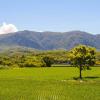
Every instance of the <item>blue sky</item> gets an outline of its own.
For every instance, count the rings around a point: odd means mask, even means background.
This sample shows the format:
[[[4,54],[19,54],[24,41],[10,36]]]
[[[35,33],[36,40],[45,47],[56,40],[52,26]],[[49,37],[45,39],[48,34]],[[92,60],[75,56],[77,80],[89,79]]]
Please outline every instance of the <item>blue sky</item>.
[[[0,0],[0,24],[2,24],[4,22],[13,24],[20,30],[26,30],[43,31],[58,31],[62,32],[76,30],[86,31],[95,34],[100,34],[100,0]]]

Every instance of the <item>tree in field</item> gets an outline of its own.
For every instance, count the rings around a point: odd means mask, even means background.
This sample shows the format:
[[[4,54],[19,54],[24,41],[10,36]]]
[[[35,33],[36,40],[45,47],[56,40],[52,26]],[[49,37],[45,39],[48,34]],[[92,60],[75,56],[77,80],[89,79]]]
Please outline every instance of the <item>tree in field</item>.
[[[95,48],[93,48],[88,46],[82,45],[80,45],[76,47],[69,51],[69,58],[68,56],[69,61],[71,64],[72,65],[79,68],[79,73],[80,71],[79,78],[82,79],[82,70],[87,69],[89,69],[91,65],[92,67],[95,63]]]
[[[53,63],[53,58],[46,56],[44,58],[43,56],[43,61],[44,61],[47,67],[51,67],[51,66]]]

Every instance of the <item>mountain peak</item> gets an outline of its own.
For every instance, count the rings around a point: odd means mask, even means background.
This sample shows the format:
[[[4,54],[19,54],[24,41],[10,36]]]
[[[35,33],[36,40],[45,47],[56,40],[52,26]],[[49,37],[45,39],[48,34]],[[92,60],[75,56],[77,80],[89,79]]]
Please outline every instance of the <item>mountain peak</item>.
[[[61,34],[61,32],[38,32],[26,30],[22,31],[16,32],[14,34],[4,35],[0,35],[0,46],[2,45],[6,45],[10,47],[12,45],[25,47],[37,49],[46,50],[59,49],[61,48],[66,49],[70,49],[79,44],[82,44],[92,46],[98,49],[100,49],[100,36],[98,35],[93,35],[86,32],[81,31],[77,30],[76,31],[64,32]]]

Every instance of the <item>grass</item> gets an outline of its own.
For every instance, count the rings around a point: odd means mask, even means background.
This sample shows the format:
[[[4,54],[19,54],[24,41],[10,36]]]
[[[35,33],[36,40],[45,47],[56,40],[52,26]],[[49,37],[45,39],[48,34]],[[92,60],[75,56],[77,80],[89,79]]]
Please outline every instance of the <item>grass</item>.
[[[84,77],[83,80],[85,81],[74,80],[73,78],[79,77],[78,76],[79,73],[77,68],[67,67],[52,67],[50,68],[24,68],[18,69],[20,68],[12,69],[1,69],[0,72],[0,100],[90,100],[100,100],[100,68],[98,67],[91,68],[93,69],[91,70],[85,71],[82,73]]]

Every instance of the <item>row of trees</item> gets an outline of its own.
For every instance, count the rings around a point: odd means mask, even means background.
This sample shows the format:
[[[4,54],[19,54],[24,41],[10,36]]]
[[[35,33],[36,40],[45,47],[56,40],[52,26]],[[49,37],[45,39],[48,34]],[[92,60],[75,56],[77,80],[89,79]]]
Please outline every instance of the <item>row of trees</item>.
[[[85,54],[87,50],[88,51],[91,50],[90,47],[84,46],[80,46],[76,47],[69,51],[62,50],[58,50],[44,51],[24,51],[26,52],[22,51],[21,52],[19,51],[9,51],[9,52],[7,51],[3,53],[0,54],[0,65],[11,67],[43,67],[47,66],[45,67],[49,67],[53,64],[70,64],[74,65],[78,63],[79,62],[75,63],[70,61],[72,61],[72,57],[76,57],[79,56],[79,57],[85,55],[84,52]],[[95,57],[95,64],[98,64],[99,66],[100,62],[100,52],[95,52],[96,56]],[[81,52],[78,52],[82,50],[77,50],[79,49],[83,49],[82,48],[86,51],[85,52],[82,51],[83,55],[82,53],[81,55]],[[82,62],[84,62],[83,59]],[[86,50],[84,49],[87,48]],[[69,58],[70,56],[70,60]],[[80,58],[76,58],[78,59]]]
[[[5,68],[5,66],[10,67],[51,67],[52,64],[60,63],[64,63],[67,62],[66,55],[67,57],[67,52],[64,50],[60,50],[44,51],[35,51],[37,50],[30,51],[32,50],[28,51],[20,51],[14,50],[12,51],[6,51],[2,53],[0,53],[0,65]]]
[[[1,67],[0,65],[1,68],[5,68],[8,67],[6,68],[17,67],[22,67],[20,68],[25,67],[51,67],[51,64],[55,62],[54,61],[53,58],[52,58],[48,56],[39,56],[25,55],[17,55],[15,54],[11,56],[6,56],[4,55],[0,56],[0,63]]]

